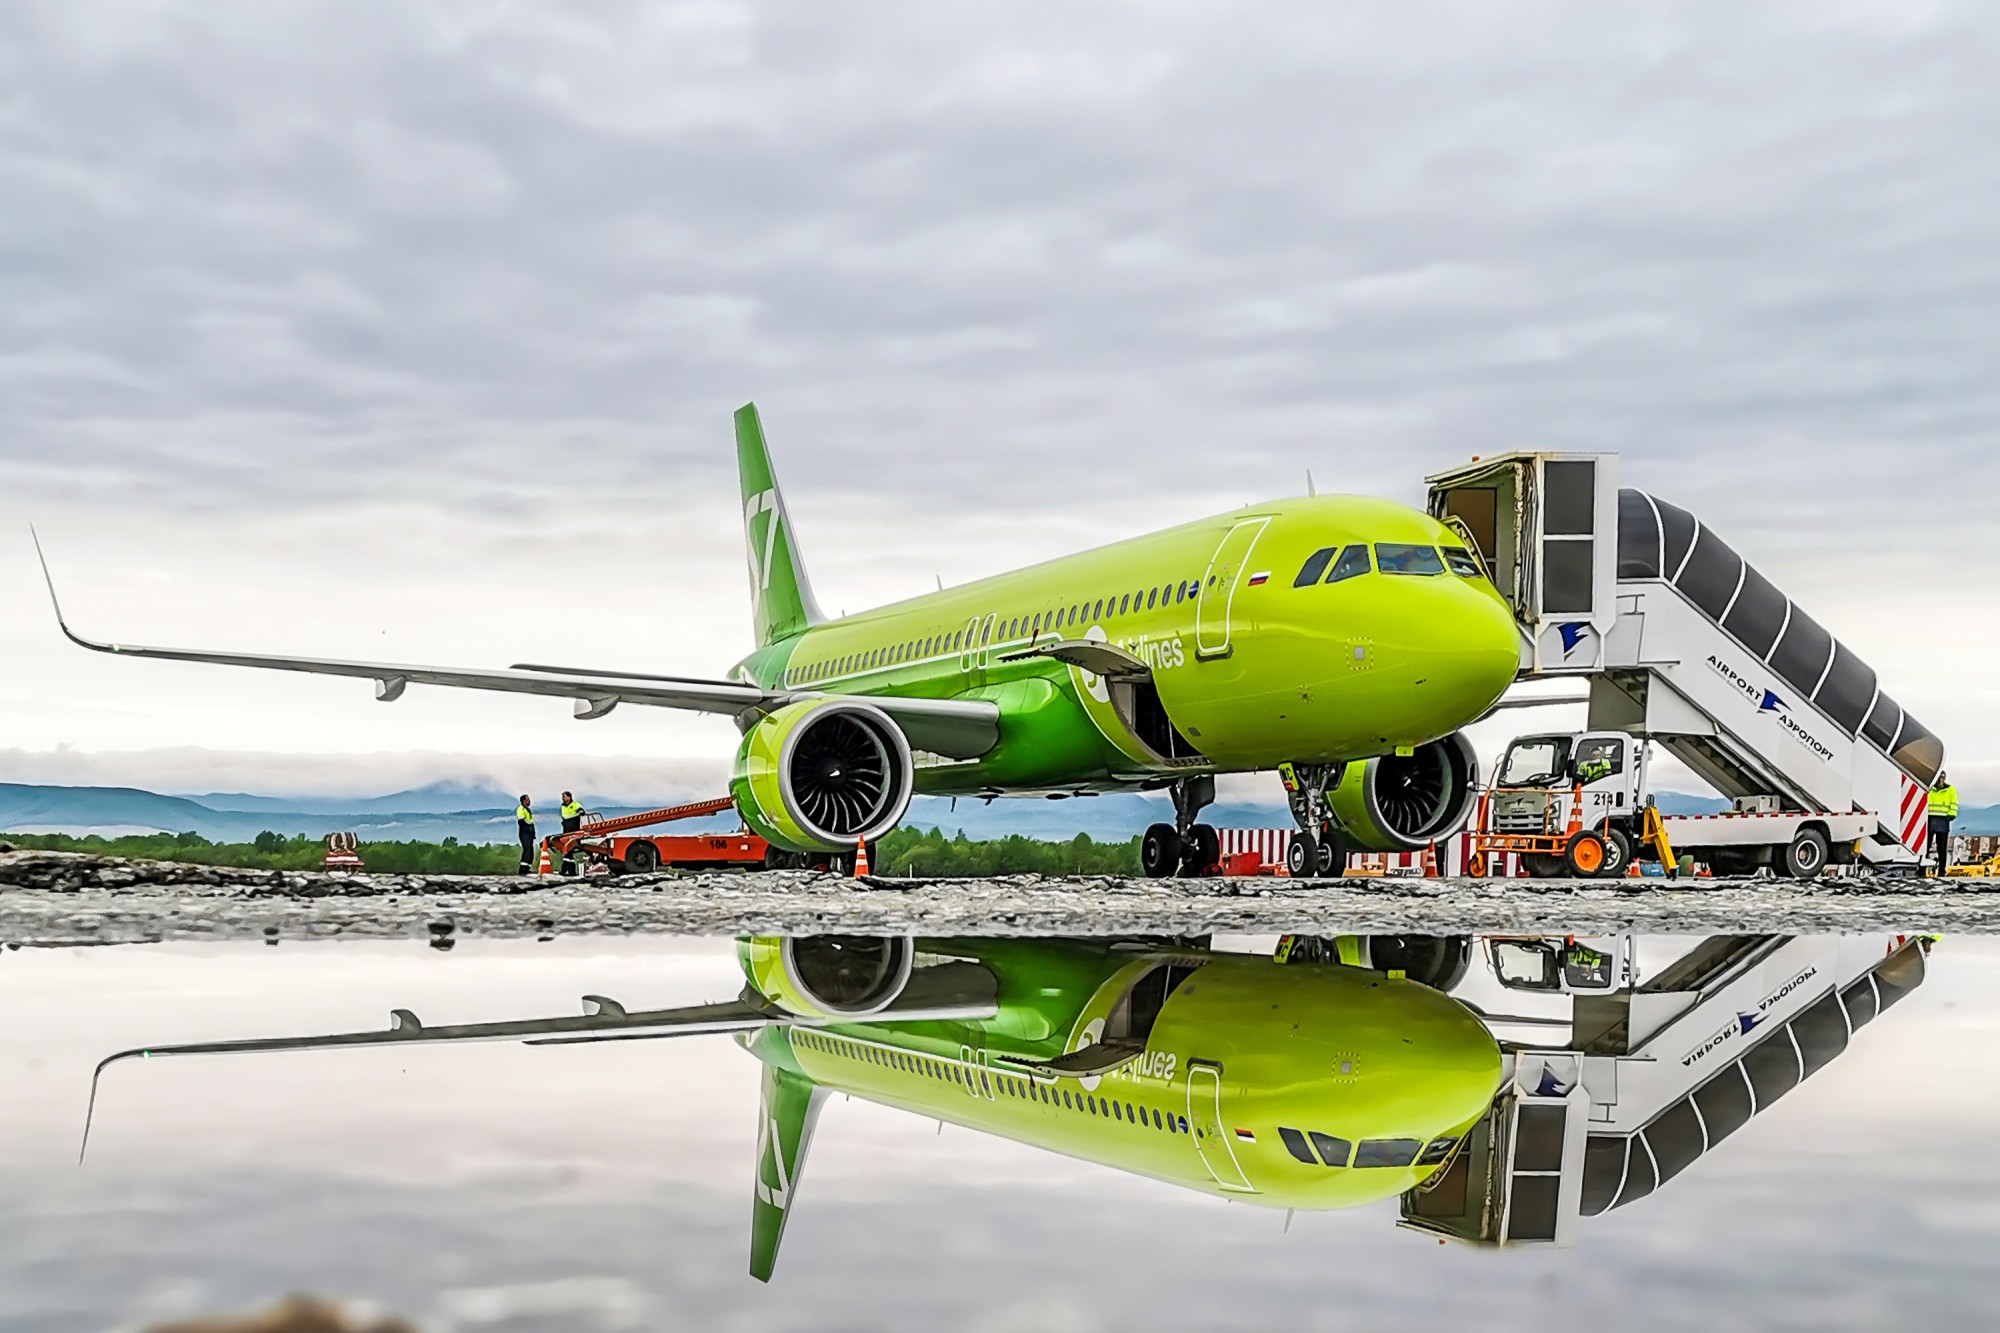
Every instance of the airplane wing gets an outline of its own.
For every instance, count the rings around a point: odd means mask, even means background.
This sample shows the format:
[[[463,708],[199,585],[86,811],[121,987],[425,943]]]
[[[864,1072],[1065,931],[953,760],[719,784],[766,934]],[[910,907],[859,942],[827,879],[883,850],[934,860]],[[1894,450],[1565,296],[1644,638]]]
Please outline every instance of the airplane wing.
[[[196,1055],[239,1054],[515,1040],[534,1046],[758,1031],[770,1025],[820,1026],[823,1020],[803,1019],[773,1005],[748,987],[734,1000],[684,1007],[629,1011],[616,1001],[601,995],[583,996],[584,1014],[427,1027],[408,1009],[392,1010],[390,1028],[328,1034],[239,1039],[132,1048],[105,1057],[94,1069],[79,1161],[86,1150],[99,1084],[106,1069],[122,1061]],[[917,969],[895,1001],[865,1021],[872,1023],[983,1019],[997,1013],[998,982],[988,968],[959,960]]]
[[[1113,678],[1144,679],[1150,675],[1150,669],[1144,661],[1135,655],[1110,643],[1087,639],[1073,639],[1052,642],[1001,655],[997,660],[1007,662],[1040,657],[1061,661],[1097,675]]]
[[[822,697],[823,692],[771,690],[743,682],[556,668],[524,664],[504,669],[462,669],[388,663],[153,647],[94,640],[76,633],[67,623],[36,537],[36,546],[60,629],[71,642],[92,651],[115,655],[373,679],[378,701],[394,702],[412,683],[571,698],[578,720],[600,718],[622,703],[724,714],[739,719],[769,712],[795,700]],[[998,738],[998,706],[989,700],[925,699],[859,695],[901,725],[912,746],[953,758],[975,758],[992,748]]]

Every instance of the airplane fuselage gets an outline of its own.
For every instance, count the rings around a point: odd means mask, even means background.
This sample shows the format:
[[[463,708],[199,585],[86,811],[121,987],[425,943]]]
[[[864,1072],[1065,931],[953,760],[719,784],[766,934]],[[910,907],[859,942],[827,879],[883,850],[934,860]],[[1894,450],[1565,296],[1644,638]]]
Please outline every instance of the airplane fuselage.
[[[929,793],[1109,789],[1168,774],[1263,770],[1285,762],[1331,762],[1380,755],[1440,738],[1482,714],[1514,680],[1520,647],[1513,617],[1490,582],[1464,573],[1463,542],[1426,514],[1382,500],[1337,496],[1285,500],[1233,512],[827,622],[768,645],[737,664],[736,678],[798,693],[987,699],[1000,705],[1000,742],[977,759],[922,758],[915,789]],[[1036,648],[1076,640],[1108,641],[1145,665],[1148,679],[1133,687],[1035,653]],[[1361,571],[1328,582],[1340,554],[1354,547],[1369,553]],[[1393,568],[1412,549],[1428,553],[1423,573]],[[1309,562],[1330,547],[1337,554],[1300,586]]]

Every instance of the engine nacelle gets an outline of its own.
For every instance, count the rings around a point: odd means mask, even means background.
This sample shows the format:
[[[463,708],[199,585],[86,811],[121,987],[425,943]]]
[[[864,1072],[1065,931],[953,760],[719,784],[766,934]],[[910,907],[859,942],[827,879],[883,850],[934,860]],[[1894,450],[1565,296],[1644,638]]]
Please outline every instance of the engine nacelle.
[[[822,698],[790,703],[752,726],[740,746],[729,790],[748,827],[781,849],[806,852],[852,852],[858,840],[873,840],[895,826],[906,812],[913,790],[913,761],[907,738],[891,718],[862,699]]]
[[[816,936],[812,937],[752,937],[738,942],[739,957],[748,981],[758,993],[795,1016],[825,1019],[863,1019],[880,1013],[902,995],[913,971],[915,951],[911,939],[899,937]]]
[[[1352,851],[1413,852],[1458,831],[1473,811],[1478,770],[1476,753],[1462,732],[1417,747],[1411,756],[1384,756],[1349,764],[1338,787],[1327,795],[1332,817]]]

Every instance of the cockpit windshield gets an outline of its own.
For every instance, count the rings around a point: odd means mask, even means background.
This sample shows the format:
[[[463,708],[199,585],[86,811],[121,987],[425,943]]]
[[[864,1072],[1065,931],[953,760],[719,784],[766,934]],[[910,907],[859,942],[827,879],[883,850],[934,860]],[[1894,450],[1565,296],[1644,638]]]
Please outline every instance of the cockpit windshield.
[[[1553,786],[1568,771],[1569,739],[1562,737],[1535,737],[1517,740],[1508,750],[1501,770],[1499,785],[1510,787]]]

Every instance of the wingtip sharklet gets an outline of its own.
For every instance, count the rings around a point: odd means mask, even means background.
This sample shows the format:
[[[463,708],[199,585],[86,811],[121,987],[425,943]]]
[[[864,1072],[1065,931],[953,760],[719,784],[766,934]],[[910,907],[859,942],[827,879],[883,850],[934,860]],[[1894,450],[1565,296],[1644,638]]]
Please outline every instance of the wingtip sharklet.
[[[81,647],[98,652],[117,652],[116,645],[101,643],[86,638],[78,634],[67,624],[39,536],[35,526],[30,523],[30,534],[56,619],[60,630],[67,639]]]

